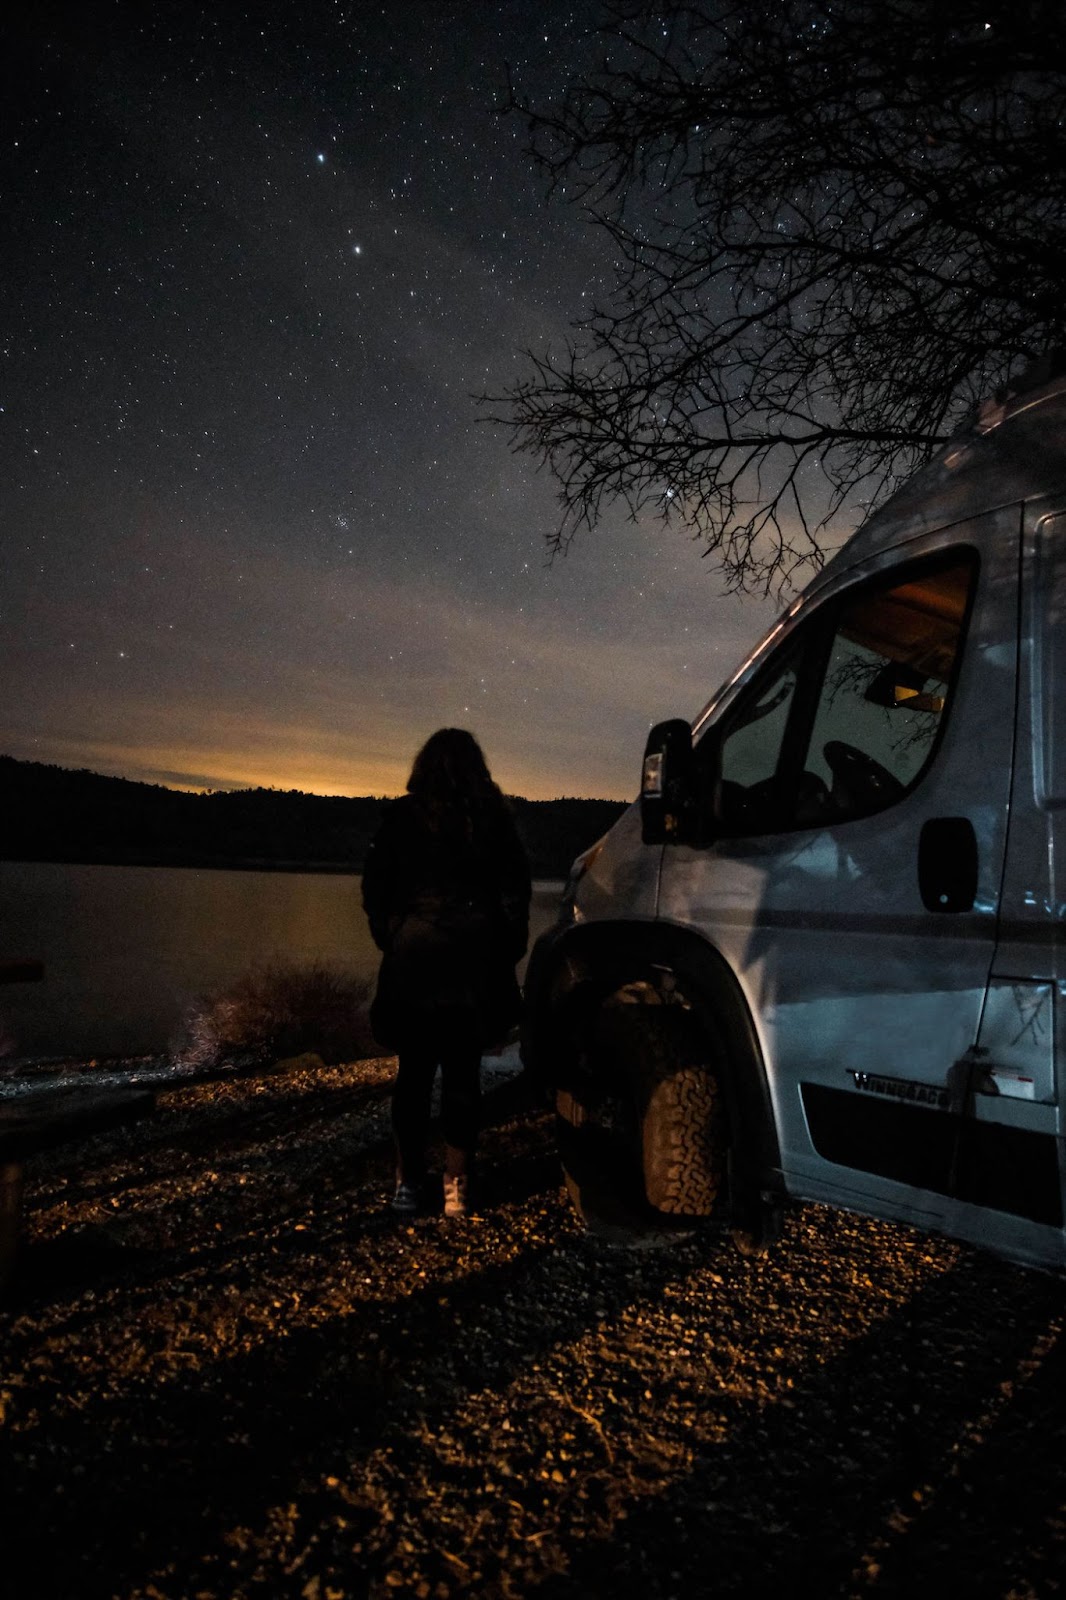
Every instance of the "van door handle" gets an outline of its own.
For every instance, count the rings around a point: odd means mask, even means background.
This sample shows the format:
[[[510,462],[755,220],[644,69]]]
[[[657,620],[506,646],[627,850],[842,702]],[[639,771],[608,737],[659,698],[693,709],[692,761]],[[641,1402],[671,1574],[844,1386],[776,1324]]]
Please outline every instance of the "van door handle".
[[[979,865],[977,839],[972,823],[965,817],[944,817],[926,820],[921,831],[918,856],[918,883],[923,904],[928,911],[935,913],[955,913],[972,910],[976,896]]]

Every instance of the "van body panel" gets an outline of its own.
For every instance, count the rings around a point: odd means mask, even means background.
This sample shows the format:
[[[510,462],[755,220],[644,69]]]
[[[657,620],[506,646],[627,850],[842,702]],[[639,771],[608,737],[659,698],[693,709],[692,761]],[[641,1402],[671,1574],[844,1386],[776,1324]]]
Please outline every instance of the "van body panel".
[[[639,804],[633,803],[590,854],[593,859],[581,878],[580,893],[570,906],[570,914],[576,922],[611,920],[623,913],[626,920],[653,920],[657,914],[660,851],[642,846]]]
[[[1033,799],[1040,808],[1053,813],[1066,809],[1066,719],[1063,715],[1063,687],[1066,682],[1066,508],[1059,503],[1036,502],[1029,510],[1026,532],[1025,636],[1032,641],[1032,675],[1029,687],[1030,747],[1033,757]],[[1020,722],[1019,741],[1027,731]]]
[[[996,916],[1003,872],[1015,720],[1017,636],[1016,578],[1019,513],[1016,505],[919,538],[860,563],[845,566],[781,627],[746,682],[787,649],[790,632],[897,567],[957,549],[977,549],[979,564],[961,664],[940,746],[918,784],[887,809],[829,826],[720,839],[708,848],[670,847],[662,858],[659,917],[702,932],[736,973],[759,1032],[779,1129],[783,1172],[790,1192],[808,1197],[851,1194],[857,1179],[847,1163],[847,1118],[854,1120],[854,1160],[882,1214],[905,1220],[942,1218],[951,1165],[951,1135],[929,1142],[926,1167],[911,1166],[906,1187],[887,1172],[870,1171],[869,1141],[899,1139],[899,1110],[913,1118],[922,1110],[947,1119],[951,1068],[975,1045],[996,941]],[[972,909],[941,916],[923,907],[917,872],[920,835],[927,820],[961,815],[971,822],[977,842],[978,880]],[[834,1090],[834,1099],[817,1103],[832,1129],[818,1149],[804,1096],[811,1085]],[[751,690],[744,684],[722,699],[714,724]]]
[[[1011,1214],[1010,1232],[1015,1241],[1035,1227],[1037,1236],[1026,1244],[1026,1258],[1063,1264],[1062,1097],[1063,888],[1057,850],[1066,800],[1066,757],[1061,675],[1066,668],[1066,526],[1061,498],[1039,497],[1026,506],[1021,530],[1019,683],[1009,826],[996,952],[978,1042],[959,1153],[969,1161],[957,1187],[968,1183],[970,1201],[991,1208],[979,1218],[967,1217],[964,1193],[949,1201],[947,1228],[979,1243],[1004,1227],[1003,1210]],[[1054,1251],[1039,1225],[1042,1221],[1056,1228]]]
[[[1010,832],[1002,898],[1000,938],[994,970],[997,976],[1017,981],[1066,981],[1063,945],[1063,921],[1066,916],[1066,890],[1060,852],[1066,848],[1066,510],[1044,498],[1027,508],[1023,538],[1020,674]]]

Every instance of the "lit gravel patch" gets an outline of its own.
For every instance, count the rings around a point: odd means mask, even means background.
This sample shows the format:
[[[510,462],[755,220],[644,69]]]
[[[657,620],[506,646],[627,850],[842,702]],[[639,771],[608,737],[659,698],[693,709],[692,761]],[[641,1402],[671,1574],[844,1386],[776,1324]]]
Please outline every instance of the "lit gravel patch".
[[[821,1596],[954,1593],[1035,1596],[1055,1593],[1066,1565],[1066,1414],[1060,1285],[911,1231],[811,1207],[790,1213],[781,1245],[752,1258],[715,1233],[636,1253],[584,1237],[561,1195],[547,1115],[525,1102],[506,1062],[489,1099],[478,1217],[455,1223],[435,1214],[401,1222],[389,1215],[388,1060],[325,1068],[305,1062],[253,1076],[167,1089],[149,1121],[37,1159],[29,1172],[30,1247],[20,1294],[0,1315],[5,1541],[8,1568],[33,1574],[27,1593],[90,1597],[369,1596],[677,1596],[807,1592]]]

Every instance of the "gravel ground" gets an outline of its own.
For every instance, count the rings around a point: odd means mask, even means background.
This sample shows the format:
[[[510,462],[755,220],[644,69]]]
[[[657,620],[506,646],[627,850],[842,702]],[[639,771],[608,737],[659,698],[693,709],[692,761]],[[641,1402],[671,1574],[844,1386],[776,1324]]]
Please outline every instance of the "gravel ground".
[[[489,1097],[479,1216],[396,1221],[383,1208],[391,1167],[387,1128],[389,1061],[313,1069],[306,1065],[165,1091],[153,1120],[38,1159],[28,1174],[29,1247],[18,1292],[0,1314],[3,1556],[13,1595],[171,1599],[274,1595],[329,1600],[360,1596],[647,1596],[1056,1595],[1066,1583],[1066,1398],[1062,1285],[939,1240],[811,1206],[792,1212],[782,1242],[757,1257],[712,1234],[635,1252],[584,1237],[561,1195],[548,1118],[511,1082]]]

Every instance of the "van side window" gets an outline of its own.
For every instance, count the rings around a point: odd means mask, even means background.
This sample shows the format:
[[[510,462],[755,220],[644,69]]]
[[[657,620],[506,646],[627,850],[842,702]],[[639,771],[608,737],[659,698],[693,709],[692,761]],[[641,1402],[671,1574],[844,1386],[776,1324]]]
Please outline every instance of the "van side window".
[[[751,833],[830,824],[871,814],[892,804],[916,784],[929,762],[948,707],[976,570],[976,557],[969,551],[911,570],[903,582],[898,572],[848,591],[821,609],[789,642],[733,710],[722,732],[721,822],[729,832]]]
[[[790,825],[791,806],[783,802],[778,775],[784,738],[795,707],[795,696],[803,652],[799,649],[787,652],[776,669],[765,678],[732,718],[723,748],[722,799],[725,821],[730,828],[745,832],[763,832]]]

